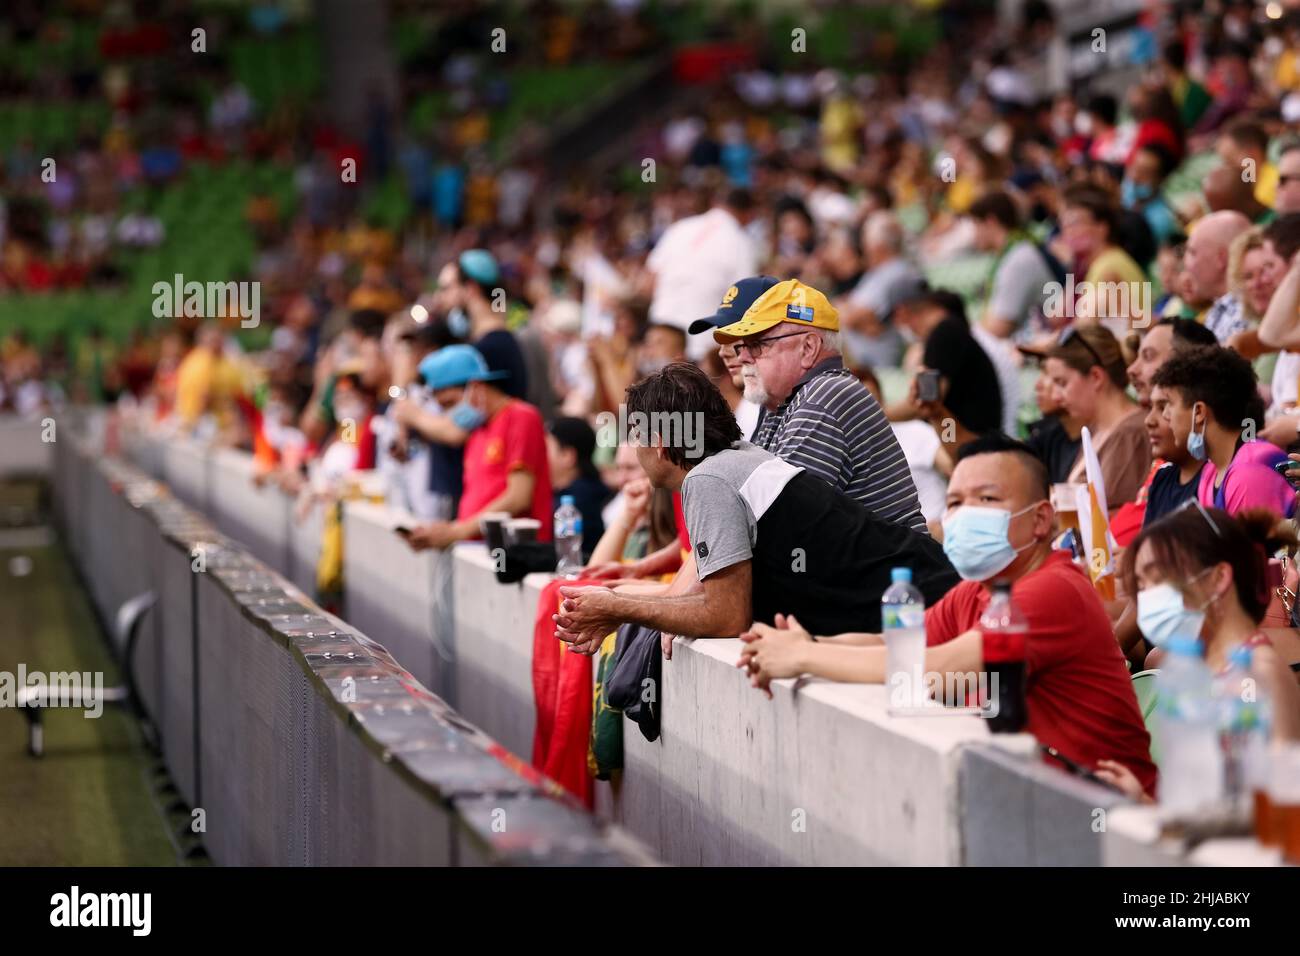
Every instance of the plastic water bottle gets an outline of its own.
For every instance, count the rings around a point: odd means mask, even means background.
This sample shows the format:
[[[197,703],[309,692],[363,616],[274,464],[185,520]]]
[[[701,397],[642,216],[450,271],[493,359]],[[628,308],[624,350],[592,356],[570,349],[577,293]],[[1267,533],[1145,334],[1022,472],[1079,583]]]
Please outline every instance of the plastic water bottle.
[[[583,534],[581,513],[575,505],[573,495],[562,495],[560,507],[554,513],[554,535],[557,560],[556,573],[566,577],[576,577],[578,570],[583,566],[582,555]]]
[[[891,572],[891,584],[881,596],[882,635],[886,648],[886,680],[890,712],[901,712],[925,706],[928,702],[924,681],[926,638],[924,622],[924,597],[912,583],[912,573],[910,568],[894,568]]]
[[[990,731],[994,733],[1018,733],[1024,731],[1028,717],[1026,694],[1028,622],[1012,599],[1010,584],[998,583],[979,622],[984,670],[989,680],[985,703]]]
[[[1252,650],[1244,645],[1237,647],[1229,654],[1228,669],[1215,678],[1213,686],[1224,765],[1225,793],[1231,800],[1244,799],[1262,786],[1272,719],[1271,701],[1264,687],[1256,681],[1251,672]]]
[[[1201,655],[1201,643],[1195,636],[1175,635],[1166,647],[1166,655],[1156,679],[1155,728],[1160,748],[1160,805],[1176,812],[1187,812],[1223,798],[1224,763],[1213,691],[1213,678]]]

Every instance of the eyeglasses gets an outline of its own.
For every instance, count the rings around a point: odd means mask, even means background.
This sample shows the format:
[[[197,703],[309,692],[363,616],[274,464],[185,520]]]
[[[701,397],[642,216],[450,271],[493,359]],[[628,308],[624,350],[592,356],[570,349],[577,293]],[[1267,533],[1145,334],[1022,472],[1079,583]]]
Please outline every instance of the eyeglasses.
[[[1064,330],[1059,337],[1057,343],[1058,347],[1064,347],[1072,341],[1077,340],[1091,355],[1095,359],[1096,363],[1104,369],[1107,368],[1107,364],[1101,357],[1097,351],[1075,327],[1071,327]]]
[[[760,357],[764,349],[772,343],[790,337],[809,334],[809,331],[800,331],[761,339],[751,342],[739,341],[734,344],[738,358],[743,350],[747,350],[752,358],[756,360]]]

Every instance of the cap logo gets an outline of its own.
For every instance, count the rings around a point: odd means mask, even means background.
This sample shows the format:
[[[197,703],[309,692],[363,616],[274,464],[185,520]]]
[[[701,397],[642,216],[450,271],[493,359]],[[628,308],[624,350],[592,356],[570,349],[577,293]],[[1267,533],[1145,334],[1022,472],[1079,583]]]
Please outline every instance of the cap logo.
[[[786,318],[810,323],[814,321],[814,309],[809,306],[803,306],[791,304],[787,307],[786,314]]]
[[[738,286],[732,285],[725,294],[719,308],[728,308],[738,294]]]

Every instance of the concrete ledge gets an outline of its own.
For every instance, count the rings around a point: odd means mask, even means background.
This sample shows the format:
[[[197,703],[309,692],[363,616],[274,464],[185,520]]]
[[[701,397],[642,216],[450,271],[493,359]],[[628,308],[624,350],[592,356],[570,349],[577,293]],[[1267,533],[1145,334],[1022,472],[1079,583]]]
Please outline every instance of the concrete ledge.
[[[597,805],[602,816],[624,826],[667,862],[686,864],[1094,865],[1110,861],[1093,827],[1094,811],[1120,812],[1117,796],[993,743],[982,720],[969,716],[897,718],[887,714],[884,689],[817,682],[777,682],[770,702],[735,668],[739,642],[727,640],[679,641],[664,668],[662,737],[647,743],[632,723],[624,722],[625,770],[614,785],[597,785]],[[500,585],[482,544],[459,545],[449,555],[414,554],[391,528],[410,517],[367,501],[345,505],[345,608],[351,626],[378,639],[420,684],[433,688],[525,765],[531,753],[535,715],[532,691],[532,633],[539,595],[549,576],[534,574],[518,585]],[[274,566],[278,555],[290,554],[288,578],[304,593],[314,588],[314,558],[308,550],[320,531],[289,523],[282,539],[264,533],[275,526],[275,504],[241,495],[235,483],[246,468],[232,452],[209,454],[179,445],[158,452],[154,439],[136,437],[131,455],[142,464],[156,459],[214,508],[249,508],[246,516],[211,514],[232,535],[256,519],[262,558]]]

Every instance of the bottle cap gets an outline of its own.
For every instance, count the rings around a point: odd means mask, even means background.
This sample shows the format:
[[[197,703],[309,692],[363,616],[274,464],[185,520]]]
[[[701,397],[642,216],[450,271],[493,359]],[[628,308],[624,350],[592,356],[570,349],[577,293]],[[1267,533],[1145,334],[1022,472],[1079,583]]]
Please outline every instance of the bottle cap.
[[[1179,635],[1172,638],[1167,646],[1170,653],[1183,656],[1200,656],[1202,651],[1202,645],[1199,638]]]
[[[562,506],[567,505],[574,505],[575,501],[574,496],[565,494],[567,495],[562,495],[560,500]]]
[[[902,567],[898,567],[891,570],[891,582],[895,583],[902,582],[911,583],[912,579],[912,572],[910,568]]]

